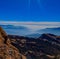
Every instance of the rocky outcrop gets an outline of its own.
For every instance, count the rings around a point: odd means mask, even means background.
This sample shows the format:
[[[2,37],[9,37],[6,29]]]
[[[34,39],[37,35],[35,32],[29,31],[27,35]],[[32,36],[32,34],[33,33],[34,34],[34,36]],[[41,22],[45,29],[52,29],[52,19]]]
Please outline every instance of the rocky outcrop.
[[[8,38],[6,33],[0,26],[0,59],[21,59],[21,54],[20,54],[18,49],[12,45],[9,43],[11,43],[9,38]]]

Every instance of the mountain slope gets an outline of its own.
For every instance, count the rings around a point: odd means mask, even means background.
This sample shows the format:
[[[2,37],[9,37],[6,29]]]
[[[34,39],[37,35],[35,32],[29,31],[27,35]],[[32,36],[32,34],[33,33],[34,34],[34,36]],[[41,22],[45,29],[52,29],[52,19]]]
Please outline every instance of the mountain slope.
[[[20,54],[18,49],[12,45],[10,40],[7,36],[7,35],[4,30],[0,27],[0,59],[21,59],[21,56],[23,55]]]
[[[22,54],[26,55],[27,58],[29,55],[30,59],[35,58],[33,59],[37,58],[35,59],[39,58],[40,59],[40,58],[47,59],[53,59],[57,58],[58,55],[60,55],[60,43],[57,38],[58,38],[58,36],[51,34],[43,34],[38,38],[37,39],[33,38],[25,37],[21,36],[23,37],[19,36],[15,36],[11,35],[7,36],[11,39],[12,45],[13,45],[18,48],[21,52]],[[59,39],[60,39],[60,38],[59,37]],[[16,39],[16,40],[15,41],[15,39]],[[32,57],[31,58],[31,56],[32,56]],[[59,56],[59,58],[60,58],[60,57]]]
[[[0,27],[0,59],[59,59],[60,57],[60,36],[55,36],[57,35],[52,34],[48,33],[50,34],[43,34],[39,37],[37,38],[33,38],[21,36],[13,35],[7,35],[5,31]]]

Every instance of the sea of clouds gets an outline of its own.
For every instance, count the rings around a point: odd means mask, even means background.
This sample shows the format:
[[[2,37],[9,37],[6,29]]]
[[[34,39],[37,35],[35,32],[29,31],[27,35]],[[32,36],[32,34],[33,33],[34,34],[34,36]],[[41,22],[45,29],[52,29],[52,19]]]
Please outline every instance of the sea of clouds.
[[[24,28],[21,29],[21,28],[16,29],[18,28],[14,29],[16,28],[12,29],[8,28],[4,30],[7,31],[8,34],[11,34],[24,35],[36,33],[40,33],[41,34],[45,32],[40,32],[41,31],[38,32],[36,31],[45,29],[50,28],[48,29],[53,28],[60,28],[60,22],[20,22],[8,21],[0,21],[0,25],[7,25],[5,26],[10,25],[12,25],[16,27],[23,27],[27,28],[24,30]],[[52,30],[49,31],[52,32]],[[46,32],[48,31],[44,31]],[[53,34],[55,34],[54,32]],[[56,31],[55,30],[55,32],[56,32]]]

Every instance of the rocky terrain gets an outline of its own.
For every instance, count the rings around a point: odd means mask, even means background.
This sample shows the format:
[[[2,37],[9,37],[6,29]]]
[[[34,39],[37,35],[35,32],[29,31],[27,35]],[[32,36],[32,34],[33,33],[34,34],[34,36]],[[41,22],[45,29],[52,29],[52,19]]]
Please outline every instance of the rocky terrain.
[[[18,49],[14,46],[12,45],[10,40],[7,35],[5,31],[0,27],[0,59],[21,59],[21,58],[23,55],[19,53],[19,49]]]
[[[57,36],[53,34],[47,33],[49,34],[43,34],[38,38],[31,38],[22,36],[12,35],[7,35],[5,31],[0,27],[0,59],[60,59],[60,36]]]
[[[36,38],[31,38],[20,36],[12,35],[8,35],[9,39],[10,37],[11,43],[12,45],[19,49],[20,53],[26,56],[26,59],[30,59],[28,58],[33,59],[60,59],[60,37],[52,34],[42,34],[39,38],[35,39]]]

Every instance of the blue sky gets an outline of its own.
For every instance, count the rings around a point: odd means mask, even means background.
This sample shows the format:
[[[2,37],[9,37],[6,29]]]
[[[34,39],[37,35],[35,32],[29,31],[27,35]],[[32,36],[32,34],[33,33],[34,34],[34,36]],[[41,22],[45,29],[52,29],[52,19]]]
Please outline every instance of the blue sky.
[[[36,22],[43,21],[58,21],[56,22],[60,21],[60,0],[0,0],[0,21],[38,21]]]

